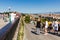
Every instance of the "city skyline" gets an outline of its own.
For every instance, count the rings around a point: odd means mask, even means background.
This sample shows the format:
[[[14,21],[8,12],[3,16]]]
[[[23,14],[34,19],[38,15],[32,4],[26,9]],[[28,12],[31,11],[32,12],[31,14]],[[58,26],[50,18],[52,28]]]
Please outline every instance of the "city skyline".
[[[11,8],[11,11],[16,11],[24,13],[39,13],[52,12],[60,12],[60,0],[0,0],[0,12],[8,11],[9,7]]]

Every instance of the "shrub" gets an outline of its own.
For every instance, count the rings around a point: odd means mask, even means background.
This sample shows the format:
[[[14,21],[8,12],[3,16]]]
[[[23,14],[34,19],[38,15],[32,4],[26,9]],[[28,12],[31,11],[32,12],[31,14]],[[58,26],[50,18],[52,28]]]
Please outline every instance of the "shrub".
[[[24,34],[24,23],[22,18],[21,17],[20,23],[20,27],[19,28],[17,40],[23,40]]]
[[[30,16],[28,15],[26,16],[25,17],[25,22],[28,23],[30,22]]]
[[[44,18],[41,18],[41,21],[42,23],[46,21],[45,20]]]

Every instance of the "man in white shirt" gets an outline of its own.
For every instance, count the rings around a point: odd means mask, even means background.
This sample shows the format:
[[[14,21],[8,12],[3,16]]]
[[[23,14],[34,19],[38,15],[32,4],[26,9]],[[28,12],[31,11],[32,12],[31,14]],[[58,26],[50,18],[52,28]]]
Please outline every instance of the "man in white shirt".
[[[11,22],[13,23],[15,20],[16,14],[12,13],[10,14]]]
[[[48,21],[46,19],[45,26],[45,34],[43,35],[47,35],[48,25]]]
[[[58,34],[58,22],[59,21],[55,20],[54,27],[54,32],[57,32]]]

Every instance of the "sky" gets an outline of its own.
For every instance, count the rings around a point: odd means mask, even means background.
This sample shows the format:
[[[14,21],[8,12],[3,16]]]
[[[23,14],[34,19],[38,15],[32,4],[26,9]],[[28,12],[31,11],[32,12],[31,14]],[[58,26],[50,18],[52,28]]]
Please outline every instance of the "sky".
[[[60,12],[60,0],[0,0],[0,12],[4,12],[5,10],[5,12],[10,10],[8,10],[10,7],[11,11],[15,11],[25,13],[39,13],[52,12]]]

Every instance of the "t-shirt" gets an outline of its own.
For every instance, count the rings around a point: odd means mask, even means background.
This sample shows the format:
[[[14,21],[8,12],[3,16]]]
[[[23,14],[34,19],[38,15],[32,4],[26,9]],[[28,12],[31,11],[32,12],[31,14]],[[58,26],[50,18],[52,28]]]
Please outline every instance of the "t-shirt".
[[[14,21],[15,19],[16,14],[12,13],[10,14],[11,18],[11,21]]]
[[[59,22],[55,21],[55,27],[58,27],[58,23]]]
[[[48,21],[46,21],[45,26],[45,28],[48,28]]]
[[[41,27],[41,22],[39,21],[37,21],[37,23],[36,27],[39,28]]]
[[[54,24],[54,29],[57,30],[58,30],[58,22],[56,20]]]

